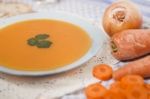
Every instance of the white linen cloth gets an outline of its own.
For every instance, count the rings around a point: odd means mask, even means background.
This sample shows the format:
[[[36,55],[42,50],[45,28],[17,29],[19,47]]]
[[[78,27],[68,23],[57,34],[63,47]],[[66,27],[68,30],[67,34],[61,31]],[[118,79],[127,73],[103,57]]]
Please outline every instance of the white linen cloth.
[[[98,80],[93,77],[92,76],[91,71],[93,66],[97,64],[102,63],[114,64],[118,62],[118,61],[113,58],[110,52],[108,41],[109,38],[106,35],[106,41],[104,45],[103,46],[103,51],[98,53],[97,55],[93,57],[90,61],[86,63],[82,66],[78,68],[71,70],[67,72],[55,75],[48,76],[42,77],[19,77],[0,73],[0,99],[54,99],[58,98],[65,99],[85,99],[82,89],[86,86],[91,83],[98,82]],[[33,2],[33,0],[13,0],[14,1],[24,2],[32,5],[35,11],[64,11],[70,13],[76,14],[83,17],[88,20],[90,20],[93,24],[94,25],[100,28],[102,28],[100,22],[101,24],[101,18],[104,11],[104,9],[109,5],[107,4],[112,2],[112,0],[108,0],[109,2],[105,2],[106,0],[59,0],[61,1],[57,3],[47,4],[42,4]],[[102,83],[106,86],[112,81],[108,82]],[[112,65],[114,69],[118,67],[118,65]],[[12,0],[5,0],[4,1],[4,2],[8,2]]]

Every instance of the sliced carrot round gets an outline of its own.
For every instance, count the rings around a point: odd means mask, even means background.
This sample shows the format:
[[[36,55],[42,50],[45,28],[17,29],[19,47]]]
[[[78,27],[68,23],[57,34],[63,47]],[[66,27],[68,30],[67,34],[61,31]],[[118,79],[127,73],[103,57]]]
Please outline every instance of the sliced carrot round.
[[[114,97],[115,95],[116,98],[114,99],[127,99],[125,93],[124,95],[124,90],[121,85],[121,82],[117,81],[117,82],[112,83],[110,87],[110,90]]]
[[[85,95],[86,95],[88,99],[101,99],[102,96],[106,93],[107,89],[99,83],[94,83],[96,84],[89,85],[89,86],[85,88]]]
[[[146,84],[144,85],[149,95],[150,98],[150,84]]]
[[[122,88],[121,83],[120,81],[117,81],[111,84],[110,85],[110,89],[117,88]]]
[[[149,90],[150,92],[150,84],[145,84],[145,86],[144,84],[145,88]]]
[[[109,91],[108,91],[99,99],[116,99],[118,97],[116,97]]]
[[[148,98],[148,94],[145,88],[143,87],[145,86],[135,86],[131,88],[127,90],[127,88],[125,93],[127,97],[127,99],[147,99]]]
[[[141,76],[137,75],[128,75],[124,76],[121,80],[121,83],[124,88],[126,88],[134,86],[143,86],[144,84],[144,80]]]
[[[148,93],[148,99],[150,99],[150,95]]]
[[[98,99],[127,99],[124,93],[123,93],[116,91],[118,92],[111,90],[109,90],[102,96],[103,97]]]
[[[111,93],[114,95],[112,96],[116,98],[113,99],[127,99],[126,95],[124,94],[124,90],[119,89],[118,91],[118,88],[113,88],[115,89],[111,89]]]
[[[112,69],[111,67],[105,64],[101,64],[96,66],[93,68],[93,76],[97,78],[97,79],[104,80],[104,81],[107,80],[111,79],[113,70]]]

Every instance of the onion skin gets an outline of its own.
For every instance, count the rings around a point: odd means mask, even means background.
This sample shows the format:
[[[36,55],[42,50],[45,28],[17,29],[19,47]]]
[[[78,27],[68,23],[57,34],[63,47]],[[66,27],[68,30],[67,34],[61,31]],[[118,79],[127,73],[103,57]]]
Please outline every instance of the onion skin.
[[[141,13],[138,10],[135,5],[128,1],[121,1],[111,4],[108,8],[107,7],[103,16],[103,24],[102,22],[105,31],[106,31],[109,36],[111,36],[124,30],[129,29],[136,29],[140,28],[143,22]]]

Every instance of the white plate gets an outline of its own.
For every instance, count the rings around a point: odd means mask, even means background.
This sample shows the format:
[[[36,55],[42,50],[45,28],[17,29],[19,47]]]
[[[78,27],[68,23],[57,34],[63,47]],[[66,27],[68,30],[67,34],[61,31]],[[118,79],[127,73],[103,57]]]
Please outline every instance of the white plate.
[[[104,34],[100,29],[96,27],[92,24],[84,19],[77,16],[65,13],[59,12],[53,12],[43,13],[39,12],[41,13],[36,13],[21,15],[0,20],[0,27],[2,28],[14,23],[22,21],[30,20],[35,19],[51,19],[63,21],[71,23],[80,27],[87,32],[90,37],[92,40],[92,45],[88,52],[86,54],[76,61],[70,64],[57,69],[46,71],[23,71],[11,69],[7,68],[3,66],[0,66],[0,72],[2,72],[15,75],[26,76],[37,76],[48,75],[57,73],[64,72],[77,67],[88,61],[90,59],[100,50],[102,50],[102,46],[104,42],[105,35]]]

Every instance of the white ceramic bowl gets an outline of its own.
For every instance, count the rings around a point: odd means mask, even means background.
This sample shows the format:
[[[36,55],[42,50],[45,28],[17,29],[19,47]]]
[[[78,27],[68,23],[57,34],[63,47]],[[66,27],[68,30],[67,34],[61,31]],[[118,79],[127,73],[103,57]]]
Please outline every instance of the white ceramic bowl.
[[[76,61],[68,65],[64,66],[61,68],[56,69],[47,71],[20,71],[12,69],[7,68],[3,66],[0,66],[0,72],[2,72],[15,75],[26,76],[37,76],[48,75],[63,72],[67,71],[82,65],[82,64],[86,62],[94,56],[97,52],[102,50],[102,44],[103,44],[105,40],[105,36],[103,32],[98,28],[94,26],[94,25],[87,21],[82,18],[81,18],[77,16],[65,13],[59,12],[50,12],[48,13],[36,13],[21,15],[0,20],[0,28],[6,27],[8,25],[18,22],[27,20],[36,19],[52,19],[59,20],[71,23],[80,27],[84,30],[85,30],[92,40],[92,45],[88,52],[86,54]]]

